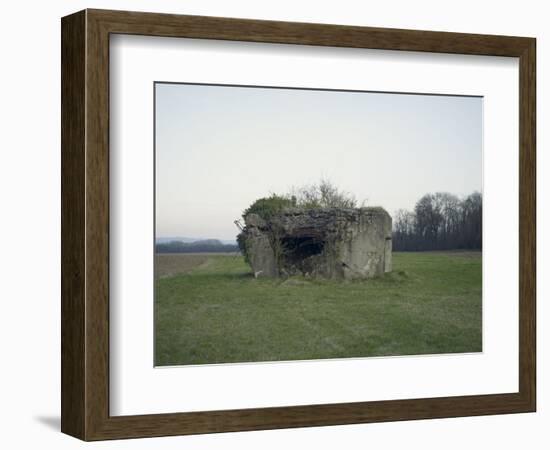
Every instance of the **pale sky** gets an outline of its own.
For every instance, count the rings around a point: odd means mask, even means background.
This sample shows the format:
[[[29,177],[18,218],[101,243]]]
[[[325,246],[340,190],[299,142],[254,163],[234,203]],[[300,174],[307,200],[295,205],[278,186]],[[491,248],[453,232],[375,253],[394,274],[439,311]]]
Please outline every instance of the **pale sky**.
[[[367,206],[382,206],[392,215],[399,208],[412,209],[420,196],[430,192],[448,192],[461,196],[482,190],[482,97],[466,97],[219,86],[156,83],[156,237],[178,236],[200,238],[234,239],[238,231],[233,222],[255,199],[275,193],[286,193],[292,188],[328,179],[341,189],[354,194],[360,204],[364,200]]]

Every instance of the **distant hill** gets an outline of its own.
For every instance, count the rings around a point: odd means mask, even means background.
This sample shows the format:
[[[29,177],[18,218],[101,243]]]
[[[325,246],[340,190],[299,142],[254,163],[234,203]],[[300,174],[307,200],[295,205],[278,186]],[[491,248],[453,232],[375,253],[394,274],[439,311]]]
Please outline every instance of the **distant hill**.
[[[166,243],[174,241],[187,242],[187,243],[194,242],[195,242],[203,239],[197,239],[185,237],[157,237],[156,240],[155,240],[157,244],[162,243]]]
[[[239,250],[237,243],[230,244],[226,244],[217,239],[210,239],[198,240],[187,242],[180,240],[175,240],[159,242],[157,238],[156,247],[156,253],[225,253],[238,252]]]
[[[232,245],[236,245],[236,239],[230,240],[215,239],[205,238],[197,238],[181,237],[177,236],[175,237],[158,237],[154,240],[157,244],[173,242],[175,241],[180,242],[189,243],[205,241],[209,241],[216,240],[224,244]]]

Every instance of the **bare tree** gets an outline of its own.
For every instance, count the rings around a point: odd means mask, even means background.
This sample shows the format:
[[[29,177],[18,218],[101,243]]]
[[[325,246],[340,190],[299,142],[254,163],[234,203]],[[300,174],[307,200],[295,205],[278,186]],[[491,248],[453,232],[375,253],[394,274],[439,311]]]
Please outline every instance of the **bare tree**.
[[[455,195],[443,192],[433,194],[426,194],[417,202],[413,212],[398,210],[394,215],[393,249],[398,250],[408,251],[429,250],[460,249],[482,249],[482,198],[480,193],[476,192],[461,200]]]
[[[357,202],[354,196],[347,192],[340,190],[328,180],[323,178],[318,184],[308,185],[292,189],[289,195],[290,198],[294,199],[296,205],[300,207],[311,208],[328,208],[332,207],[351,208],[356,207]]]

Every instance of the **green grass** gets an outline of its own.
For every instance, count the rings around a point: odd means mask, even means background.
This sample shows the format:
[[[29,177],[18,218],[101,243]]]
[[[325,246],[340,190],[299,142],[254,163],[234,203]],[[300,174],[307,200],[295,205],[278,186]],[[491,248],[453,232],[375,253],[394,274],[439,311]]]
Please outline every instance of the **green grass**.
[[[158,279],[156,285],[155,365],[170,365],[289,360],[468,352],[482,351],[481,327],[482,319],[482,283],[481,252],[393,253],[394,272],[379,279],[348,282],[296,279],[286,280],[254,279],[241,256],[209,255],[206,261],[177,275]]]

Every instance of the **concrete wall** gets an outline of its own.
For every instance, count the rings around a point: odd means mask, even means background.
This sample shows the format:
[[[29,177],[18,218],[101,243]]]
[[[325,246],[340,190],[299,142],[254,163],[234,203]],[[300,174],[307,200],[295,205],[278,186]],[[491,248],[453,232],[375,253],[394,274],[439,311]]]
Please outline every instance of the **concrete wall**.
[[[391,218],[385,210],[381,209],[376,209],[364,208],[359,216],[360,220],[350,228],[353,237],[341,248],[340,259],[345,265],[345,270],[344,274],[345,278],[370,278],[378,276],[382,276],[385,272],[391,271],[391,231],[392,223]]]
[[[298,209],[286,210],[270,218],[268,223],[253,213],[245,218],[246,227],[243,234],[248,259],[255,276],[270,277],[299,275],[339,279],[372,278],[391,271],[391,239],[392,219],[383,208],[338,208],[320,209]],[[322,251],[309,254],[303,251],[299,254],[283,243],[301,240],[305,241],[314,240],[317,249],[322,248]]]

